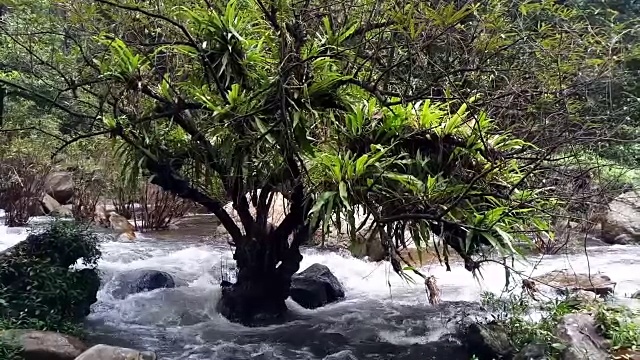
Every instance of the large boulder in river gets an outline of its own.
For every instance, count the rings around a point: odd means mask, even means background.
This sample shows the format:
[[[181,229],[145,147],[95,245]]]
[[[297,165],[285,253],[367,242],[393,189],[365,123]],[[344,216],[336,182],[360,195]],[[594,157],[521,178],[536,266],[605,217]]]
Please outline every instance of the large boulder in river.
[[[605,360],[610,358],[607,350],[608,346],[607,341],[599,333],[596,326],[594,318],[588,314],[581,313],[567,314],[561,319],[557,327],[557,337],[567,346],[563,353],[562,359],[567,360],[581,360],[585,359],[594,360]]]
[[[110,294],[117,299],[124,299],[129,295],[153,290],[163,288],[172,288],[176,287],[176,283],[173,277],[169,274],[163,271],[142,269],[136,269],[118,274],[115,279],[115,287]]]
[[[314,309],[339,300],[345,297],[344,289],[339,281],[326,265],[317,264],[313,264],[302,272],[294,275],[292,281],[290,292],[290,296],[295,302],[308,309]]]
[[[415,268],[419,268],[437,261],[439,262],[438,255],[431,252],[425,248],[418,249],[416,248],[406,248],[402,249],[399,249],[394,256],[403,263],[408,263],[406,264]],[[456,256],[452,254],[449,257]]]
[[[45,181],[45,192],[52,197],[58,202],[63,205],[68,204],[73,197],[74,193],[74,184],[72,174],[69,172],[61,171],[53,172],[49,175]]]
[[[639,290],[635,292],[631,297],[631,298],[640,300],[640,290]]]
[[[80,355],[74,360],[156,360],[157,356],[154,352],[148,351],[140,351],[132,349],[99,344],[92,347]]]
[[[621,244],[640,243],[640,193],[634,192],[625,193],[619,196],[609,204],[609,209],[606,215],[602,221],[602,239],[606,242],[612,244]]]
[[[590,274],[573,273],[566,269],[561,270],[555,270],[546,274],[533,278],[539,283],[550,287],[561,293],[569,293],[582,290],[592,292],[602,296],[613,293],[616,283],[612,281],[609,277],[603,274]]]
[[[25,360],[73,360],[85,351],[87,347],[83,342],[74,337],[55,332],[27,330],[7,330],[0,332],[0,341],[9,344],[22,348],[22,354]]]

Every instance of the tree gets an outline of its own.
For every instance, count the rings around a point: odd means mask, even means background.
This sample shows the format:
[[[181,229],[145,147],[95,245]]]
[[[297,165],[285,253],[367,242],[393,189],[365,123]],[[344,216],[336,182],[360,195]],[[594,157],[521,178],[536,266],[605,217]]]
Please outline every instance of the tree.
[[[61,115],[76,120],[78,134],[60,143],[60,149],[92,136],[111,136],[129,177],[148,176],[153,184],[202,205],[215,214],[230,234],[239,273],[236,284],[225,284],[218,308],[230,320],[252,325],[283,320],[292,275],[300,269],[300,248],[318,228],[326,228],[333,219],[346,219],[352,240],[357,236],[356,211],[365,212],[373,234],[379,236],[396,271],[403,273],[401,250],[411,240],[421,247],[431,243],[448,267],[451,248],[464,260],[467,270],[477,272],[488,247],[506,256],[516,254],[515,244],[533,232],[548,231],[553,196],[529,180],[559,148],[558,130],[567,140],[576,122],[567,103],[580,101],[580,88],[603,77],[602,62],[584,63],[586,56],[606,57],[601,45],[589,55],[579,49],[593,46],[605,31],[585,31],[589,26],[575,9],[548,2],[518,4],[497,0],[485,4],[442,2],[380,2],[361,0],[340,3],[231,0],[217,5],[207,1],[172,2],[92,1],[67,0],[53,4],[43,0],[29,12],[11,13],[2,29],[13,48],[32,57],[34,66],[0,77],[0,82],[22,99],[45,103]],[[287,215],[280,224],[268,224],[267,213],[277,191],[289,200]],[[39,31],[16,31],[32,17],[47,22]],[[558,121],[554,137],[542,127],[551,116]],[[230,200],[239,218],[238,224],[223,207]],[[218,186],[224,189],[224,199],[212,195]],[[567,54],[564,50],[572,40],[577,48]],[[517,124],[517,114],[528,121]],[[558,72],[545,72],[552,64]]]

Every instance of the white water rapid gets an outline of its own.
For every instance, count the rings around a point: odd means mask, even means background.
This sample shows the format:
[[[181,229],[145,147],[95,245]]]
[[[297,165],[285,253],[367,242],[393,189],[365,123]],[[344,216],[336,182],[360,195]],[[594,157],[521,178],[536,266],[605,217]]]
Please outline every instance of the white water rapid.
[[[411,285],[392,273],[387,263],[374,264],[336,253],[305,250],[301,270],[314,263],[326,264],[345,286],[346,300],[317,310],[306,310],[292,302],[287,303],[297,316],[295,320],[284,325],[250,329],[230,323],[217,314],[214,309],[219,292],[222,269],[233,264],[229,248],[189,237],[157,238],[141,235],[136,242],[107,240],[102,244],[103,257],[99,265],[103,279],[103,287],[87,321],[92,341],[156,351],[160,359],[179,360],[304,359],[308,360],[371,359],[422,360],[461,358],[456,347],[447,345],[441,338],[451,326],[448,322],[463,317],[466,309],[476,308],[464,302],[478,300],[482,291],[500,292],[504,286],[504,270],[498,264],[483,267],[483,280],[478,282],[460,266],[455,266],[450,273],[438,264],[421,269],[426,273],[435,275],[442,292],[442,299],[447,303],[434,307],[428,305],[421,279]],[[569,268],[579,272],[604,273],[617,283],[616,294],[621,297],[640,290],[640,247],[613,246],[588,249],[589,259],[584,255],[545,256],[535,268],[530,264],[516,264],[516,268],[538,275],[556,269]],[[122,300],[114,299],[109,292],[114,274],[133,269],[154,269],[168,272],[185,285],[172,289],[161,289],[129,296]],[[0,250],[11,246],[26,238],[27,230],[23,228],[8,228],[0,226]]]

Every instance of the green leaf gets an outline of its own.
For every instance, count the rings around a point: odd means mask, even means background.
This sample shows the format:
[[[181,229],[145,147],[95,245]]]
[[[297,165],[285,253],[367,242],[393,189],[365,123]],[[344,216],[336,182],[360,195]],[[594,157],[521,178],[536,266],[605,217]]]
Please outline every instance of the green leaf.
[[[326,191],[321,194],[320,195],[313,206],[309,212],[310,213],[315,213],[319,212],[329,199],[330,199],[337,193],[334,191]]]
[[[266,139],[272,144],[275,144],[276,142],[275,138],[269,133],[269,129],[258,117],[254,117],[256,125],[260,131],[261,135],[265,135]]]
[[[311,216],[311,224],[317,224],[317,222],[321,213],[322,208],[331,202],[333,197],[337,193],[334,191],[328,191],[322,193],[317,199],[309,213]]]
[[[383,177],[396,181],[400,183],[409,189],[410,189],[415,193],[423,193],[425,189],[424,183],[414,176],[409,174],[391,173],[383,173]]]
[[[483,223],[488,226],[493,226],[494,223],[497,222],[508,209],[505,207],[497,207],[485,212],[485,213],[483,217]]]
[[[340,196],[342,201],[345,206],[349,206],[348,196],[347,189],[347,184],[343,181],[342,180],[339,184],[339,190]]]
[[[508,233],[501,228],[496,226],[494,229],[502,238],[508,247],[511,252],[511,253],[516,254],[517,252],[513,246],[513,237]]]
[[[337,37],[336,42],[334,45],[340,45],[343,41],[349,37],[358,29],[359,23],[355,22],[344,31]]]
[[[488,232],[482,232],[481,235],[490,242],[491,246],[497,250],[501,253],[504,253],[504,249],[502,245],[493,235]]]
[[[366,154],[364,154],[356,160],[356,170],[355,174],[356,178],[360,177],[364,172],[366,168],[366,164],[368,160],[369,156]]]

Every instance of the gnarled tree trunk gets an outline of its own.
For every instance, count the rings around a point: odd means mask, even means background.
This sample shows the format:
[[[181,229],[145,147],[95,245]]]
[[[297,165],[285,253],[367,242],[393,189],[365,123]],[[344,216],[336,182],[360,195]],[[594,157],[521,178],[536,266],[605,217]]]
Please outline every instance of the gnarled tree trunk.
[[[275,230],[266,238],[249,240],[237,247],[234,256],[239,270],[236,284],[222,283],[222,295],[217,307],[219,312],[228,319],[249,326],[258,326],[281,322],[285,320],[287,311],[285,301],[289,296],[292,275],[297,272],[302,257],[297,246],[289,247],[287,238],[273,238]]]
[[[202,205],[215,214],[229,233],[235,248],[234,257],[239,271],[236,283],[222,282],[222,296],[217,305],[217,310],[230,321],[241,323],[248,326],[258,326],[285,321],[287,310],[285,301],[289,296],[292,276],[299,270],[301,260],[300,245],[306,242],[312,231],[305,219],[311,207],[304,197],[304,189],[300,183],[294,187],[291,197],[289,212],[276,228],[266,220],[271,204],[274,187],[264,187],[259,196],[256,195],[251,199],[256,209],[255,219],[249,210],[249,202],[246,196],[236,191],[232,201],[241,221],[244,233],[218,201],[209,197],[193,187],[178,175],[167,165],[148,161],[147,166],[154,175],[152,182],[166,190]]]

